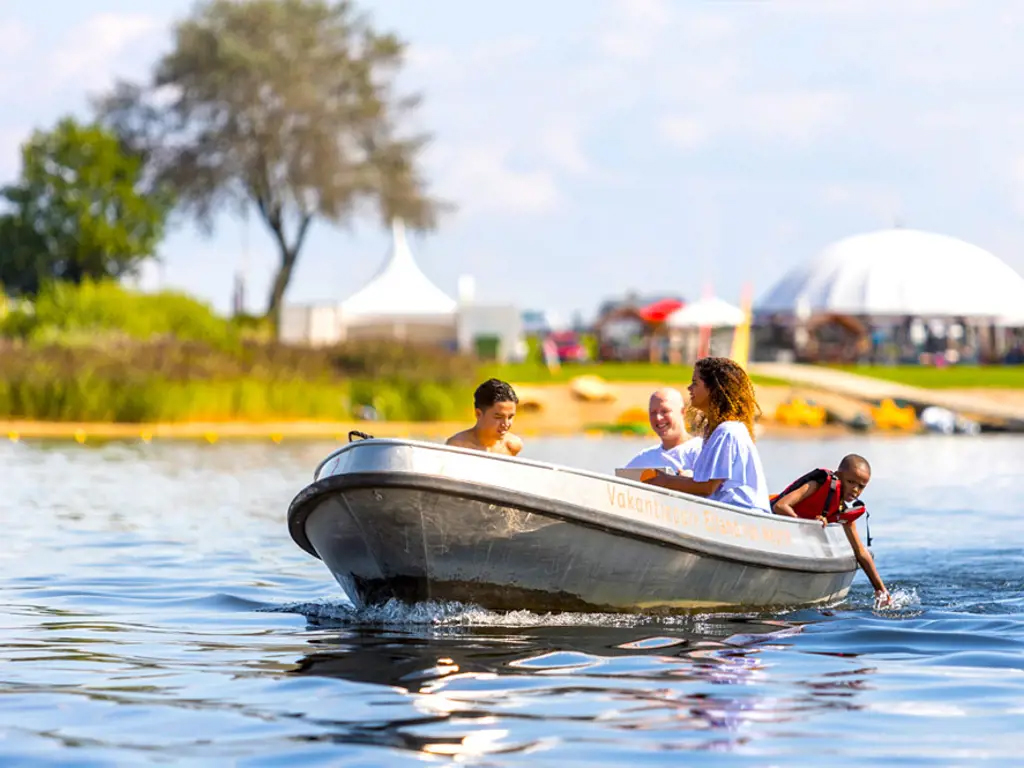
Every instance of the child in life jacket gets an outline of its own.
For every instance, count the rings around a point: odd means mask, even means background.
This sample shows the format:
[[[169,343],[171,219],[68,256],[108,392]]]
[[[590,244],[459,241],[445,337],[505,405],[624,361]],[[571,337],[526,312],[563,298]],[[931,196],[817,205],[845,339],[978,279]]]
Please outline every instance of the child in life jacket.
[[[783,492],[771,498],[772,511],[778,515],[820,520],[824,526],[830,523],[841,523],[857,561],[874,587],[876,600],[885,605],[892,600],[876,568],[871,554],[861,541],[858,534],[855,521],[867,511],[859,497],[870,480],[871,470],[867,460],[857,454],[850,454],[843,458],[837,470],[815,469],[791,483]]]

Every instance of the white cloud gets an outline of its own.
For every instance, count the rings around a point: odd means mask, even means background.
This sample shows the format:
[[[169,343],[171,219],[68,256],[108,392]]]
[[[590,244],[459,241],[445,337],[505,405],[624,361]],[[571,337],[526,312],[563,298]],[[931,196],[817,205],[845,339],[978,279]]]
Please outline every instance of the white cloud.
[[[659,38],[672,18],[668,3],[664,0],[613,0],[607,14],[607,20],[598,36],[600,51],[612,57],[622,59],[647,59],[653,54],[652,43]]]
[[[828,91],[795,90],[774,92],[739,94],[726,92],[709,98],[688,113],[663,116],[658,122],[658,129],[662,138],[675,147],[688,151],[706,143],[715,136],[754,138],[762,141],[795,144],[806,144],[842,126],[849,108],[849,97],[841,93]]]
[[[908,15],[922,15],[929,16],[939,12],[977,6],[967,0],[902,0],[898,3],[894,3],[889,0],[858,0],[854,3],[843,0],[828,2],[821,0],[774,0],[769,6],[771,12],[782,14],[803,14],[822,17],[879,19],[904,18]]]
[[[511,36],[469,46],[463,50],[441,45],[412,45],[409,50],[409,75],[413,83],[421,82],[427,98],[416,122],[436,135],[437,143],[429,161],[444,193],[458,203],[463,213],[481,210],[531,214],[545,213],[560,203],[557,175],[592,176],[596,171],[582,141],[590,118],[580,108],[579,95],[564,87],[574,69],[551,70],[546,66],[538,38]]]
[[[441,195],[454,200],[463,215],[485,212],[504,214],[544,214],[556,209],[562,200],[553,174],[547,169],[519,170],[510,165],[511,150],[508,146],[492,144],[481,145],[461,148],[457,151],[437,151],[435,163]]]
[[[703,144],[709,137],[710,133],[707,125],[697,118],[692,116],[669,116],[661,119],[659,126],[659,131],[662,137],[679,149],[688,150],[694,149]]]
[[[805,142],[840,124],[845,114],[848,97],[838,92],[820,91],[790,91],[783,92],[755,94],[740,106],[736,128],[767,138],[775,138],[788,141]]]
[[[432,93],[436,88],[438,79],[450,85],[467,81],[487,82],[488,76],[494,74],[495,70],[520,60],[537,47],[536,38],[509,37],[459,50],[445,45],[414,44],[409,46],[406,56],[406,65],[409,71],[418,80],[425,82]]]
[[[9,90],[20,81],[20,76],[26,65],[21,60],[31,49],[33,45],[32,31],[17,21],[0,21],[0,95]]]
[[[140,14],[125,14],[103,13],[92,17],[71,33],[67,42],[52,56],[50,72],[53,83],[58,86],[73,82],[79,88],[86,89],[108,85],[120,60],[131,49],[151,40],[164,31],[164,21],[156,17]],[[147,59],[152,58],[152,48],[147,45]]]
[[[905,212],[905,203],[902,195],[890,185],[882,183],[852,182],[835,182],[824,185],[819,192],[820,199],[828,205],[858,211],[865,216],[865,220],[879,227],[888,227],[904,220]]]
[[[821,195],[822,199],[827,203],[834,205],[843,205],[853,200],[854,194],[848,186],[842,184],[834,183],[828,185],[822,190]]]
[[[1016,212],[1021,215],[1024,215],[1024,154],[1019,154],[1010,165],[1010,181],[1013,192],[1013,202]]]
[[[31,132],[26,128],[16,127],[0,128],[0,186],[7,183],[14,181],[19,174],[21,166],[21,146]]]
[[[0,56],[3,60],[16,58],[24,54],[32,47],[33,39],[31,30],[21,23],[13,20],[7,21],[0,20]]]
[[[592,165],[584,150],[579,128],[569,119],[563,118],[555,121],[542,131],[539,140],[539,147],[546,158],[557,168],[572,174],[581,175],[589,174],[592,170]]]

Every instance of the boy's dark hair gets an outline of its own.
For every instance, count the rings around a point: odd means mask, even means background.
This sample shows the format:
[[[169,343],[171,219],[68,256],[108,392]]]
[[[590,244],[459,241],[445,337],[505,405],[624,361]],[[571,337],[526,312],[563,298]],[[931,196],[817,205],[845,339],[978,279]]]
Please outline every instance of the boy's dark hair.
[[[857,454],[849,454],[843,458],[838,468],[840,471],[851,470],[859,468],[862,468],[866,470],[870,473],[871,469],[870,465],[865,458]]]
[[[495,378],[491,378],[483,383],[474,391],[474,405],[476,409],[485,410],[500,402],[510,402],[518,404],[518,399],[512,387],[507,383]]]

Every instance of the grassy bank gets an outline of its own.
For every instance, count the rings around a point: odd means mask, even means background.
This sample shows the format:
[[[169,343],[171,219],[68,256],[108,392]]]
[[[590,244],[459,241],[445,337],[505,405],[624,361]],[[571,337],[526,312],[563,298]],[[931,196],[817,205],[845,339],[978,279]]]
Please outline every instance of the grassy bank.
[[[115,342],[79,346],[6,343],[0,349],[0,420],[131,423],[308,420],[344,421],[357,417],[364,408],[371,407],[382,420],[429,421],[466,418],[471,409],[471,395],[477,374],[473,361],[440,352],[401,345],[355,345],[325,350],[301,349],[250,342],[226,349],[200,343],[169,340],[155,343]]]
[[[382,420],[420,422],[465,418],[471,411],[471,393],[478,377],[476,361],[436,349],[382,342],[352,344],[330,349],[305,349],[272,343],[263,324],[218,316],[210,306],[176,292],[138,293],[108,281],[48,284],[32,302],[0,303],[0,420],[46,422],[140,423],[318,421],[343,421],[358,418],[369,408]]]
[[[856,365],[852,366],[830,366],[837,369],[860,375],[912,386],[933,389],[962,389],[979,388],[1002,389],[1024,389],[1024,365],[1011,366],[1007,365],[987,366],[952,366],[945,368],[906,365],[896,366]]]

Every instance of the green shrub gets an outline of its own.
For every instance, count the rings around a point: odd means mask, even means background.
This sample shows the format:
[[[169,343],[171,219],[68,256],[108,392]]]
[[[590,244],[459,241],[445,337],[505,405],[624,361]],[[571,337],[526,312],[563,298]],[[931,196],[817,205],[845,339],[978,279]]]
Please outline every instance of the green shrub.
[[[11,311],[0,323],[0,334],[12,338],[20,338],[40,345],[55,344],[90,346],[102,341],[134,340],[147,341],[172,338],[177,340],[201,342],[221,349],[237,347],[240,336],[238,329],[227,320],[219,316],[207,305],[185,294],[169,291],[151,294],[130,291],[113,281],[94,282],[86,281],[79,285],[57,282],[44,287],[34,301]]]

